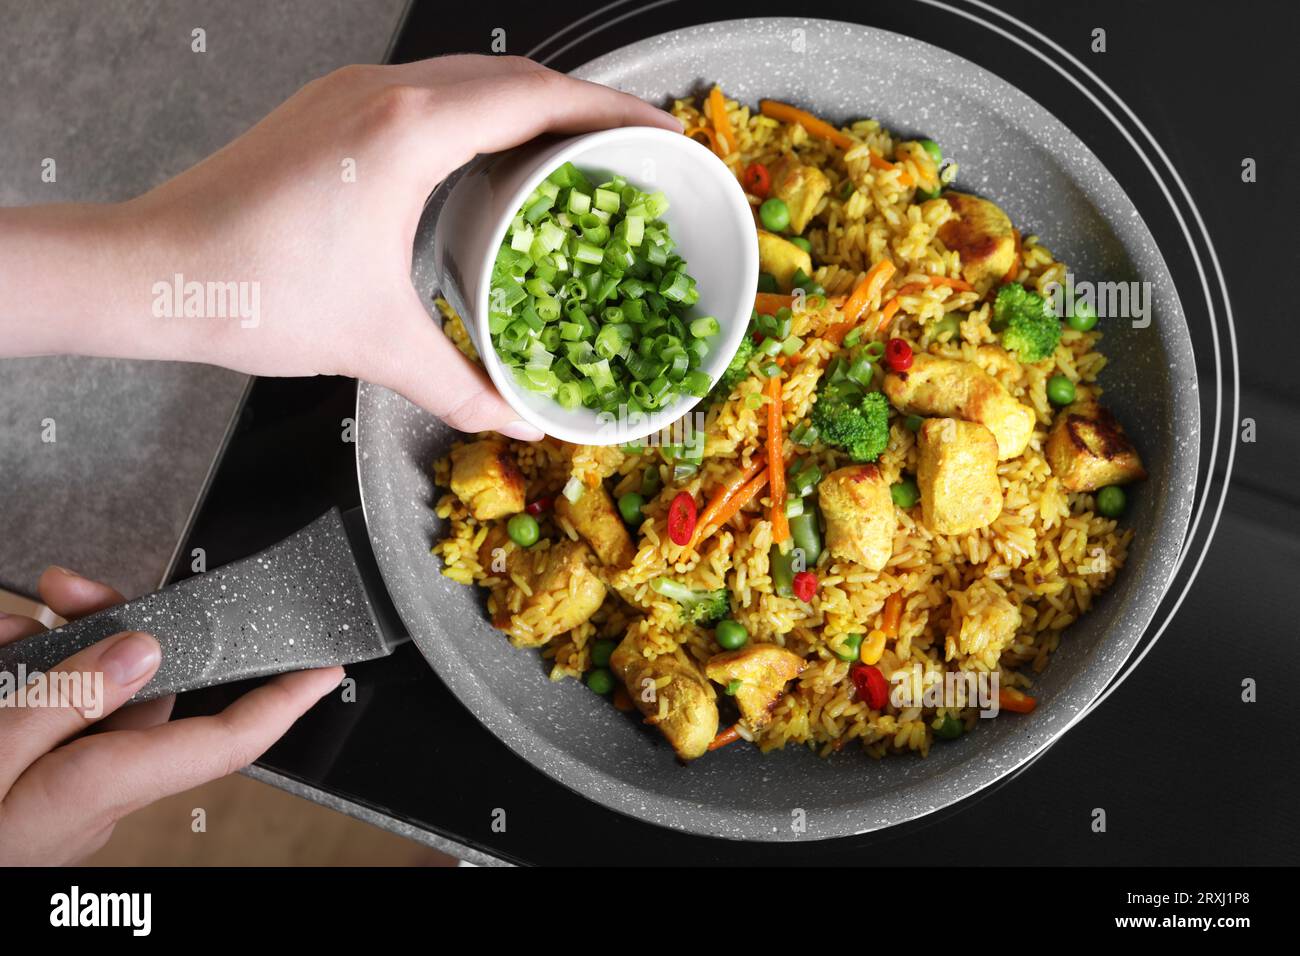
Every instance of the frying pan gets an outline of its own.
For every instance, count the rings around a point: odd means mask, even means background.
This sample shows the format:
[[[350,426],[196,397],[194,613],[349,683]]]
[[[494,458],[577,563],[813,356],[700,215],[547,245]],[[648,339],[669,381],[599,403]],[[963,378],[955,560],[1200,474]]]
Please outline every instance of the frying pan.
[[[905,134],[930,136],[961,164],[957,187],[993,197],[1023,230],[1034,233],[1082,279],[1149,282],[1155,314],[1145,329],[1117,320],[1104,325],[1111,366],[1102,378],[1107,401],[1140,447],[1151,477],[1135,490],[1125,523],[1137,530],[1124,570],[1091,612],[1070,628],[1035,690],[1040,704],[1031,715],[1005,715],[921,758],[900,757],[875,762],[851,747],[827,760],[793,747],[766,756],[744,745],[724,748],[684,768],[654,731],[626,717],[574,680],[552,684],[538,654],[516,650],[487,622],[480,593],[442,577],[428,547],[443,533],[429,466],[459,435],[391,391],[364,383],[359,387],[357,459],[365,519],[331,513],[262,554],[0,651],[0,668],[47,666],[86,642],[127,627],[150,630],[164,643],[164,664],[145,696],[294,668],[380,656],[408,633],[442,680],[481,721],[520,756],[577,792],[628,815],[692,833],[748,840],[819,840],[876,830],[923,816],[983,789],[1027,762],[1061,735],[1117,675],[1149,623],[1174,571],[1191,509],[1199,442],[1199,409],[1190,337],[1170,273],[1147,227],[1120,186],[1082,142],[1031,98],[973,64],[923,42],[872,28],[828,21],[779,18],[708,24],[654,37],[595,60],[575,73],[658,102],[715,82],[744,103],[770,97],[797,103],[835,121],[868,115]],[[433,237],[444,189],[430,202],[417,237],[412,278],[428,299],[440,286],[432,265]]]

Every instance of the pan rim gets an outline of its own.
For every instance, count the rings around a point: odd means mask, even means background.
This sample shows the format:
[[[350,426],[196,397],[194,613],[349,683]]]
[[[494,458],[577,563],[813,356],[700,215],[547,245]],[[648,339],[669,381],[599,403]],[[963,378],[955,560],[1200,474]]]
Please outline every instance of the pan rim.
[[[790,839],[776,826],[760,826],[757,814],[750,825],[738,828],[734,816],[624,781],[534,735],[515,735],[500,715],[475,712],[477,717],[515,752],[568,788],[611,809],[645,820],[647,802],[663,807],[650,821],[679,830],[709,836],[763,841]],[[867,833],[920,818],[966,799],[1009,777],[1032,761],[1073,727],[1114,677],[1121,672],[1149,626],[1178,568],[1167,564],[1163,575],[1158,575],[1160,559],[1166,551],[1179,552],[1186,537],[1192,509],[1190,497],[1174,507],[1172,522],[1166,517],[1167,540],[1153,544],[1147,567],[1140,569],[1152,578],[1144,587],[1159,592],[1145,609],[1123,623],[1134,633],[1114,666],[1106,665],[1097,673],[1103,678],[1089,685],[1089,692],[1058,703],[1050,716],[1051,729],[1034,734],[1041,739],[1016,760],[989,767],[992,747],[963,764],[965,774],[984,777],[976,786],[961,786],[961,793],[927,807],[911,806],[908,814],[886,823],[855,828],[842,826],[832,832],[803,834],[800,841],[814,841]],[[671,38],[730,23],[781,22],[830,26],[913,46],[923,55],[958,63],[981,74],[993,87],[1009,91],[1018,100],[1029,103],[1037,115],[1062,130],[1081,151],[1080,167],[1101,172],[1106,188],[1116,190],[1120,202],[1137,217],[1147,235],[1152,234],[1124,189],[1086,145],[1068,130],[1054,114],[997,75],[964,58],[912,36],[855,24],[799,18],[759,18],[743,21],[719,21],[649,37],[598,58],[574,72],[581,76],[593,72],[615,57],[628,57],[630,51]],[[373,386],[363,385],[358,390],[357,419],[358,474],[368,527],[374,529],[363,472],[362,453],[367,418],[363,414],[364,399]],[[494,693],[472,677],[469,669],[433,667],[464,704],[468,699],[461,686],[473,683],[477,694]],[[1200,454],[1199,443],[1201,424],[1198,407],[1194,421],[1196,433],[1171,464],[1196,474]],[[1167,321],[1176,321],[1190,351],[1191,343],[1185,315],[1175,290]],[[1155,264],[1173,283],[1167,261],[1152,241]],[[789,823],[784,809],[776,819]],[[387,581],[389,571],[381,561]]]

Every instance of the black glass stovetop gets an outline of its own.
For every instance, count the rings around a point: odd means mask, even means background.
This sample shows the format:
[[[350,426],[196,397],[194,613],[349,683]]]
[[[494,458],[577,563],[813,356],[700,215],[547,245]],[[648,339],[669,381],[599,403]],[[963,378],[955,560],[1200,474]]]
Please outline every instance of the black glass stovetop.
[[[1184,607],[1144,664],[1102,707],[1024,771],[950,810],[883,833],[810,844],[745,844],[685,835],[625,817],[578,796],[515,756],[462,707],[409,644],[389,658],[348,668],[359,687],[356,704],[324,700],[258,763],[264,768],[390,819],[515,862],[554,864],[830,863],[997,864],[1112,863],[1228,864],[1294,862],[1300,839],[1290,801],[1298,773],[1283,687],[1298,686],[1289,598],[1300,570],[1300,496],[1282,477],[1300,452],[1290,423],[1297,411],[1293,346],[1265,336],[1274,318],[1251,290],[1263,280],[1255,259],[1240,243],[1218,242],[1236,302],[1247,410],[1270,441],[1241,446],[1232,495],[1210,554]],[[1247,103],[1189,66],[1214,45],[1256,68],[1276,41],[1248,21],[1219,23],[1209,39],[1191,21],[1166,18],[1155,5],[1103,4],[1100,10],[1004,4],[1082,58],[1088,55],[1094,26],[1108,27],[1109,50],[1092,64],[1150,126],[1183,175],[1216,237],[1271,230],[1285,213],[1267,186],[1242,190],[1238,172],[1247,153],[1282,178],[1296,146],[1293,130],[1271,130],[1267,102]],[[342,441],[343,420],[354,414],[355,383],[342,378],[256,381],[181,555],[203,546],[211,566],[249,554],[294,531],[329,507],[359,504],[353,445]],[[792,12],[778,3],[692,3],[615,4],[558,38],[555,7],[483,5],[414,4],[393,51],[396,62],[449,52],[486,52],[502,27],[509,53],[533,53],[564,70],[647,35],[695,23]],[[1149,172],[1077,90],[1013,46],[952,10],[924,3],[819,2],[797,13],[865,23],[917,36],[980,63],[1026,90],[1068,123],[1125,185],[1164,249],[1179,245]],[[177,713],[211,712],[233,696],[237,687],[185,694]],[[1237,110],[1232,129],[1265,133],[1247,143],[1205,133],[1206,118]],[[1242,704],[1239,684],[1248,676],[1261,681],[1260,703]],[[1196,281],[1189,264],[1166,253],[1181,289]],[[1107,810],[1108,833],[1095,834],[1089,823],[1096,807]],[[507,807],[506,832],[494,832],[494,810]],[[572,23],[585,13],[570,5],[564,12]]]

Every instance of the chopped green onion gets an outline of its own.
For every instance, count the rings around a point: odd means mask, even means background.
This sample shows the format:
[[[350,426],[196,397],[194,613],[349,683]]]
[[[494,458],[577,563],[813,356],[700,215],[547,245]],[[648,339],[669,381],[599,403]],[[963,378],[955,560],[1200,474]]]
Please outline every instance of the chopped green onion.
[[[689,328],[691,335],[697,339],[706,338],[717,335],[720,331],[720,325],[717,319],[712,316],[705,316],[694,320],[690,323]]]

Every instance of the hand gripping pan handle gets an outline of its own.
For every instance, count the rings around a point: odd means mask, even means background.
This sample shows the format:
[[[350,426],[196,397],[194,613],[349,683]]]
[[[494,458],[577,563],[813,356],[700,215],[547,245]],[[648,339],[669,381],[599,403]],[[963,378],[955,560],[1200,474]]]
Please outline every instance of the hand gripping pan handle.
[[[0,671],[16,675],[47,671],[74,653],[120,631],[142,631],[152,634],[162,646],[162,660],[156,675],[132,699],[142,701],[172,693],[300,669],[358,662],[385,656],[406,637],[380,580],[358,508],[345,516],[333,508],[298,532],[254,555],[35,636],[0,647]]]

